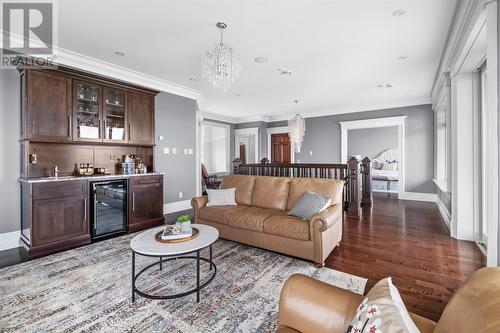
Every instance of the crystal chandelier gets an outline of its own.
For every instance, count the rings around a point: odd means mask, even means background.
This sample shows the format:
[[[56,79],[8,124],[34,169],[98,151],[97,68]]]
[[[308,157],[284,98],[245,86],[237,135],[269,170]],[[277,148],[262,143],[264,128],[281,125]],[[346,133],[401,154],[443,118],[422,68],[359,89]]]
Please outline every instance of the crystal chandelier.
[[[239,75],[241,69],[241,65],[239,61],[235,56],[235,52],[231,46],[223,42],[223,30],[228,27],[225,23],[220,22],[215,25],[220,31],[221,36],[220,43],[216,44],[213,49],[207,50],[205,55],[201,62],[202,70],[202,77],[208,79],[215,87],[221,89],[225,94],[230,86]]]
[[[305,120],[301,115],[297,113],[295,117],[289,120],[288,121],[288,131],[292,145],[293,145],[295,153],[300,153],[303,140],[305,133]],[[294,100],[294,101],[297,106],[298,100]]]

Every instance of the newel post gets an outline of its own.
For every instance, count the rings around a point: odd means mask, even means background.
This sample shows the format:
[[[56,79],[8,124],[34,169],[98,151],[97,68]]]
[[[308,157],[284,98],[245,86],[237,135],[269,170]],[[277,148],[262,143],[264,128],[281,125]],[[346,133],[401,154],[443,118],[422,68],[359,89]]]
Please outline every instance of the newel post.
[[[371,160],[367,157],[366,157],[362,160],[361,164],[362,182],[362,205],[364,206],[368,206],[372,205],[372,195],[371,172]]]
[[[361,187],[360,170],[359,161],[353,156],[348,162],[348,169],[347,186],[348,194],[347,192],[348,210],[348,215],[355,216],[361,216]]]

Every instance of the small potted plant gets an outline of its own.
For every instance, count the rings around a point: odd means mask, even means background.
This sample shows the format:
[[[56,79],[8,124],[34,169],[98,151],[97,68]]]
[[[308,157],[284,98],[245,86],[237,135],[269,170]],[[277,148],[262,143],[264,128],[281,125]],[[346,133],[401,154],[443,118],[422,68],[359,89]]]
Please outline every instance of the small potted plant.
[[[177,218],[177,223],[182,232],[190,231],[191,229],[191,216],[189,215],[182,215]]]

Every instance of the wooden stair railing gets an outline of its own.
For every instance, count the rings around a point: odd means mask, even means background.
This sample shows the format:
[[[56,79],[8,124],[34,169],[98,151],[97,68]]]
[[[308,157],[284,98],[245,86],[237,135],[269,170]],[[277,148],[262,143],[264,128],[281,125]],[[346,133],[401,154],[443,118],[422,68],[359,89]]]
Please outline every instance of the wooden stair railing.
[[[361,212],[361,205],[367,205],[371,204],[371,199],[370,164],[370,160],[366,158],[363,162],[368,163],[366,167],[353,157],[345,164],[309,164],[303,163],[281,164],[271,164],[267,163],[255,164],[246,164],[236,165],[234,169],[235,173],[241,174],[263,176],[286,177],[313,178],[338,179],[344,181],[344,187],[343,196],[344,208],[348,213],[348,215],[360,216]]]

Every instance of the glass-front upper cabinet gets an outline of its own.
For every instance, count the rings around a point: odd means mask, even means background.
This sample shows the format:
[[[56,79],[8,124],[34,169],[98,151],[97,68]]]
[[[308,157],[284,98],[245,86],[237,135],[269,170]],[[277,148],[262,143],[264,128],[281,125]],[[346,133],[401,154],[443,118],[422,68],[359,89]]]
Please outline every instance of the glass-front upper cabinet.
[[[90,83],[76,81],[74,88],[75,97],[74,106],[74,115],[75,119],[74,124],[74,140],[91,141],[99,141],[102,139],[101,134],[101,91],[100,86]]]
[[[126,93],[123,91],[108,87],[104,87],[104,106],[103,110],[104,126],[104,141],[126,141],[126,124],[127,124],[125,103],[126,99]]]

